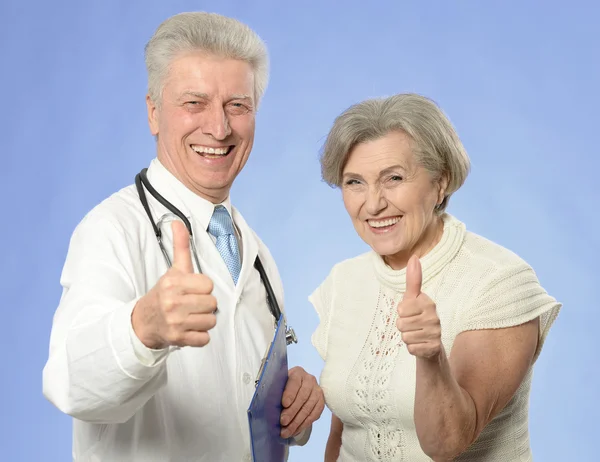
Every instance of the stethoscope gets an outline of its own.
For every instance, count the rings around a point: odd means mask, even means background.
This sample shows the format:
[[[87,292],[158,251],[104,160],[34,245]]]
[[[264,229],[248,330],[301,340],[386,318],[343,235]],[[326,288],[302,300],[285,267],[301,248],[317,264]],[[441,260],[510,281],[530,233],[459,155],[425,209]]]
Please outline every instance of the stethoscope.
[[[147,177],[147,168],[143,168],[135,177],[135,183],[140,200],[146,212],[151,223],[160,248],[168,267],[172,266],[171,260],[163,244],[161,228],[155,223],[145,194],[144,186],[154,198],[184,223],[189,233],[190,247],[194,260],[199,272],[201,272],[200,262],[197,253],[191,224],[185,215],[171,203],[158,193],[150,183]],[[282,314],[267,275],[261,262],[257,254],[254,266],[258,271],[267,293],[267,299],[270,311],[275,319],[275,325],[278,324]],[[287,345],[298,342],[297,336],[291,327],[286,326],[286,341]]]

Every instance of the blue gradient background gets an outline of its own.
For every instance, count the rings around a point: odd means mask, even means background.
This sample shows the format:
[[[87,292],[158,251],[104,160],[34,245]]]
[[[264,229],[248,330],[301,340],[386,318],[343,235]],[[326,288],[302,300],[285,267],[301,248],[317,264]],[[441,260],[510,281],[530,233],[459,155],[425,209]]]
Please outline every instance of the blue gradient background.
[[[154,142],[148,131],[144,100],[146,84],[142,47],[161,21],[174,13],[203,8],[239,18],[255,28],[270,47],[273,77],[258,116],[256,143],[250,161],[233,188],[232,200],[274,253],[284,280],[289,318],[302,342],[290,349],[291,361],[318,375],[323,364],[309,342],[318,319],[306,299],[335,263],[365,250],[345,213],[339,193],[320,182],[318,152],[334,117],[351,104],[368,97],[415,90],[436,99],[454,122],[471,156],[473,168],[465,186],[453,197],[449,211],[467,223],[469,228],[515,251],[533,265],[545,289],[565,304],[536,368],[531,400],[531,438],[536,461],[598,461],[597,444],[600,378],[597,350],[599,257],[597,176],[598,172],[599,40],[600,7],[592,2],[574,1],[349,2],[215,1],[118,1],[55,2],[3,0],[0,6],[1,101],[0,132],[2,215],[2,353],[0,461],[70,461],[71,421],[42,398],[40,375],[46,359],[52,318],[60,295],[59,277],[72,230],[86,212],[109,194],[126,185],[154,156]],[[328,432],[330,415],[326,410],[307,447],[293,449],[291,461],[321,461]]]

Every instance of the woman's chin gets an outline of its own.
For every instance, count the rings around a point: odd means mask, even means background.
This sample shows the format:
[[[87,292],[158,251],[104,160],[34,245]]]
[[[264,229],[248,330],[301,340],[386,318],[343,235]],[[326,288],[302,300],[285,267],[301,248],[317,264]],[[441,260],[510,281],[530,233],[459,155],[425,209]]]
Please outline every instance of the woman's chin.
[[[373,251],[379,255],[386,263],[390,264],[391,261],[395,262],[402,260],[405,250],[403,247],[393,246],[382,246],[372,245],[371,247]]]

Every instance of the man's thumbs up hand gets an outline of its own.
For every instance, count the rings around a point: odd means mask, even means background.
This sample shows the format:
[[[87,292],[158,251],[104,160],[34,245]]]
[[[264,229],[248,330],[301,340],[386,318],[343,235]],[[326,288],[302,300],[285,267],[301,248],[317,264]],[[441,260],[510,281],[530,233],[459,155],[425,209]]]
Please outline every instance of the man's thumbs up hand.
[[[207,275],[194,273],[188,232],[184,224],[178,221],[172,221],[173,239],[173,265],[157,282],[149,292],[138,301],[132,313],[132,325],[137,336],[148,348],[159,349],[171,345],[200,347],[206,345],[210,339],[208,331],[216,325],[216,317],[214,313],[217,307],[216,298],[212,295],[213,283]]]

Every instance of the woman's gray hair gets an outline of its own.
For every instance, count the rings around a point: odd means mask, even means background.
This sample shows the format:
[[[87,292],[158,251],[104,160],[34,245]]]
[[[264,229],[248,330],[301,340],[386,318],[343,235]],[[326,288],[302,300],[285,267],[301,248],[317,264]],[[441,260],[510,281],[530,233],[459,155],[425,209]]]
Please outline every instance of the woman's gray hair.
[[[235,19],[213,13],[199,12],[187,12],[175,15],[161,23],[154,34],[145,47],[145,60],[148,76],[148,92],[152,100],[156,105],[160,105],[165,76],[166,78],[172,61],[180,55],[197,51],[205,52],[221,57],[242,60],[250,64],[254,72],[255,87],[254,92],[255,105],[258,105],[267,87],[269,76],[269,62],[267,49],[261,38],[248,26]]]
[[[443,202],[435,209],[439,214],[443,213],[447,207],[450,196],[462,186],[470,170],[470,162],[465,149],[449,119],[432,100],[418,94],[399,94],[390,97],[371,99],[353,105],[336,118],[324,145],[320,160],[323,180],[333,187],[341,187],[343,172],[349,156],[355,146],[361,143],[381,138],[391,132],[398,131],[406,133],[412,140],[413,153],[418,163],[430,172],[436,181],[446,175],[448,184]]]

